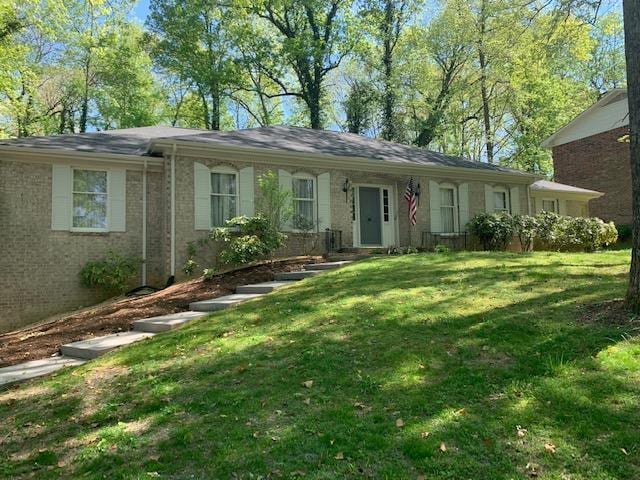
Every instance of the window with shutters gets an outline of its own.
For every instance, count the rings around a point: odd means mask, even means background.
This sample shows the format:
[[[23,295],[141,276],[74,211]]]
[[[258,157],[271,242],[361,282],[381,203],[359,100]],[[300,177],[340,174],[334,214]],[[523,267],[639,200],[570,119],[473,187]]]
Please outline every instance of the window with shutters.
[[[542,211],[544,211],[554,213],[558,213],[557,204],[556,200],[554,199],[542,199]]]
[[[211,226],[218,227],[224,226],[226,221],[238,215],[238,176],[236,172],[230,169],[218,168],[220,169],[212,169],[211,174]]]
[[[80,231],[107,231],[108,225],[108,172],[103,170],[73,169],[72,194],[72,229]]]
[[[497,186],[494,190],[494,212],[504,212],[509,213],[510,210],[509,205],[509,197],[508,193],[506,189]]]
[[[305,231],[315,229],[315,205],[316,193],[315,178],[309,175],[300,174],[292,176],[292,191],[293,213],[293,225],[295,229]]]
[[[441,221],[441,232],[433,232],[436,233],[452,233],[456,232],[458,219],[456,188],[452,185],[440,185],[440,199]]]

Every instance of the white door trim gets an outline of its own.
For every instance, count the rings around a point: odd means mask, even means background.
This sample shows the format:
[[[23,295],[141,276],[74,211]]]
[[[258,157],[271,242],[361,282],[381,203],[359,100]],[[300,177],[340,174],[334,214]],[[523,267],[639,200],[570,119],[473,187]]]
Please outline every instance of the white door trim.
[[[394,185],[380,184],[357,183],[353,185],[355,195],[354,200],[355,219],[353,219],[353,246],[357,248],[381,248],[396,245],[396,239],[397,223],[395,190]],[[361,236],[360,227],[360,187],[379,188],[380,210],[380,220],[382,244],[378,245],[362,245],[360,240]],[[388,191],[388,222],[384,218],[384,190]]]

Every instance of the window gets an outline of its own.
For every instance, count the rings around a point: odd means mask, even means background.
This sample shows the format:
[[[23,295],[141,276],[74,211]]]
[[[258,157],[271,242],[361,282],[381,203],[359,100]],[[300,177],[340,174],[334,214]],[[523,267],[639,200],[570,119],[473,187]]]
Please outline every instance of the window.
[[[89,231],[94,230],[103,231],[107,229],[108,181],[108,175],[107,171],[73,169],[73,180],[72,193],[73,201],[72,228],[76,229]]]
[[[302,230],[313,230],[315,227],[315,178],[307,176],[294,176],[292,180],[293,204],[293,223],[295,229]]]
[[[434,232],[437,233],[452,233],[456,231],[457,216],[455,188],[447,186],[440,188],[440,195],[441,199],[440,203],[441,213],[441,232]]]
[[[384,222],[389,222],[390,218],[389,199],[389,193],[388,189],[383,189],[383,218]]]
[[[556,205],[556,201],[552,199],[543,199],[542,202],[542,211],[550,212],[553,213],[557,213]]]
[[[495,190],[494,193],[494,212],[509,212],[507,191],[503,190]]]
[[[225,222],[233,217],[237,216],[238,202],[238,197],[237,174],[230,169],[220,169],[211,172],[211,223],[213,227],[217,227],[224,226]]]

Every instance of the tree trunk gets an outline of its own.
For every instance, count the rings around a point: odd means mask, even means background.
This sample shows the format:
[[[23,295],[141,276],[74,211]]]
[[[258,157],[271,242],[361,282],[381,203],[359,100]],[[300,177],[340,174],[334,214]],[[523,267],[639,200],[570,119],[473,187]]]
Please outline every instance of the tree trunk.
[[[393,81],[393,47],[392,43],[394,12],[394,7],[393,0],[385,0],[385,18],[382,26],[383,40],[383,47],[384,89],[383,112],[383,124],[382,137],[386,140],[390,141],[395,140],[396,134],[394,121],[395,95]]]
[[[321,110],[321,87],[318,82],[314,82],[314,84],[310,87],[308,92],[305,98],[307,105],[309,109],[311,129],[322,129]]]
[[[492,164],[494,161],[494,144],[491,123],[490,106],[489,102],[490,100],[487,85],[487,61],[485,49],[486,29],[486,0],[483,0],[481,4],[478,46],[478,53],[480,69],[480,82],[484,129],[486,146],[487,161]]]
[[[210,95],[212,100],[211,119],[211,130],[220,130],[220,101],[221,103],[220,85],[216,78],[212,83]]]
[[[631,163],[633,226],[632,255],[628,288],[626,301],[629,307],[636,313],[640,312],[640,3],[636,0],[623,0],[624,17],[628,91]]]
[[[88,121],[89,97],[90,70],[91,66],[90,59],[91,53],[92,52],[88,51],[87,56],[84,67],[84,81],[82,98],[81,103],[81,111],[79,123],[79,129],[80,133],[85,133]]]

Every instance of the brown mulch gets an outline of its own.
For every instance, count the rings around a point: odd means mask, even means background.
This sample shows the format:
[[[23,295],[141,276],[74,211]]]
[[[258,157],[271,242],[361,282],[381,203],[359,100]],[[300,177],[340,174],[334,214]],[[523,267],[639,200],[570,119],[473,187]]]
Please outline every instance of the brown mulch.
[[[640,317],[629,310],[625,304],[623,299],[613,299],[608,301],[597,303],[584,305],[582,311],[581,322],[588,324],[599,324],[621,326],[636,326],[640,327]]]
[[[319,260],[317,257],[298,257],[270,263],[266,262],[220,274],[208,281],[197,279],[178,283],[158,292],[140,297],[123,297],[43,323],[0,335],[0,367],[52,356],[58,352],[60,345],[93,337],[129,330],[132,321],[139,319],[179,312],[187,310],[190,302],[214,298],[232,293],[237,286],[273,280],[274,273],[302,270],[303,264]]]

